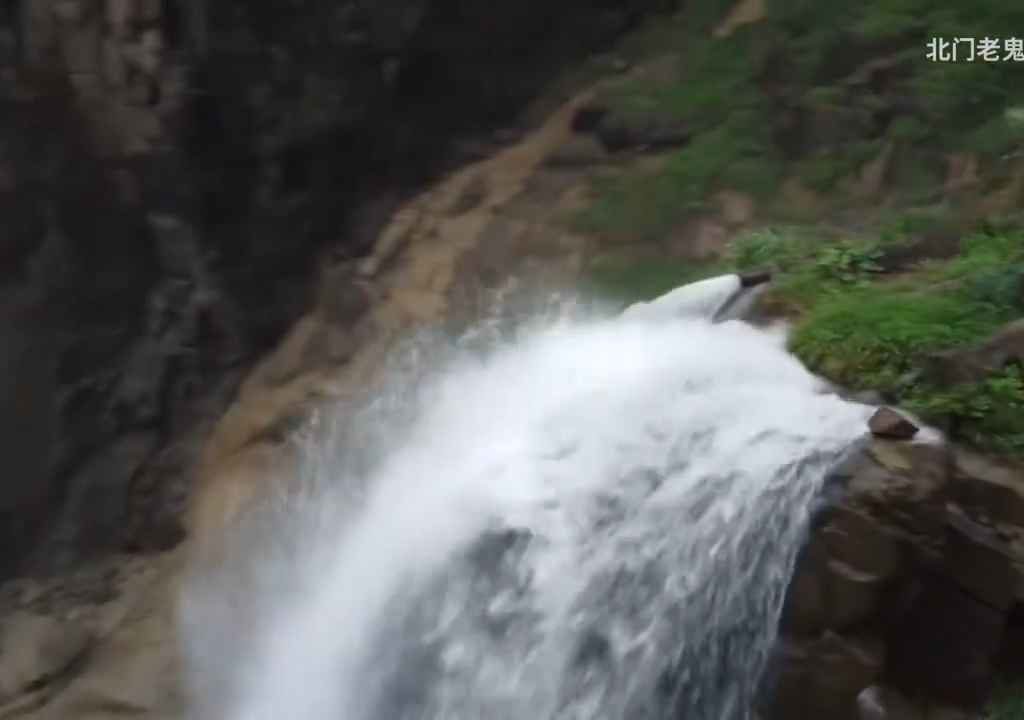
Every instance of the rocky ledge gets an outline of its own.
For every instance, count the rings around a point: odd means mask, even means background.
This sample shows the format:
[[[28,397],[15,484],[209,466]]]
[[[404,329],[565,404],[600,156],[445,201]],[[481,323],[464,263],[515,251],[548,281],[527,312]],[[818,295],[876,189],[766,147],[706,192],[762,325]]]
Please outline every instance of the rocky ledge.
[[[1024,473],[947,442],[906,431],[913,423],[884,407],[872,421],[873,434],[827,481],[825,494],[839,497],[814,518],[810,539],[800,557],[783,612],[776,669],[766,684],[768,698],[762,711],[763,718],[844,718],[863,720],[923,720],[975,718],[990,695],[999,669],[1015,663],[1024,646],[1020,641],[1024,625]]]

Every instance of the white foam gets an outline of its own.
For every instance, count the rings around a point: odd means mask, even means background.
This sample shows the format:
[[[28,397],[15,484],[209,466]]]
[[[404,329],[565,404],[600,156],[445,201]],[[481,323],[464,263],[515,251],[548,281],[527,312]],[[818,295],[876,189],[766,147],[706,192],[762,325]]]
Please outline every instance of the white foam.
[[[696,720],[717,720],[746,697],[753,678],[739,678],[730,698],[706,699],[702,681],[746,661],[755,676],[771,638],[810,500],[830,462],[861,434],[871,409],[818,393],[820,383],[785,351],[782,331],[762,331],[736,321],[714,324],[707,320],[740,289],[736,275],[684,287],[605,321],[552,324],[482,358],[462,355],[418,387],[412,418],[394,445],[382,450],[368,477],[354,477],[342,464],[323,467],[327,489],[310,495],[292,518],[273,520],[244,551],[249,569],[213,572],[186,596],[184,616],[195,716],[233,720],[396,720],[401,717],[446,719],[631,718],[652,697],[677,648],[703,653],[685,670],[698,699],[670,699]],[[486,592],[463,554],[495,526],[526,532],[530,540],[512,565],[518,583],[504,580]],[[599,621],[611,654],[599,682],[574,670],[576,647],[594,621]],[[366,501],[337,524],[294,522],[311,506],[331,507],[332,488],[366,486]],[[720,658],[706,634],[749,622],[757,625],[745,658]],[[410,652],[429,649],[433,670],[420,676],[405,666]],[[481,619],[499,617],[522,628],[494,637]],[[258,609],[225,611],[227,588]],[[619,588],[608,578],[636,572],[629,589]],[[416,686],[415,700],[403,700],[394,683]],[[639,579],[649,574],[661,585],[651,596]],[[288,543],[292,551],[282,557],[273,544]]]

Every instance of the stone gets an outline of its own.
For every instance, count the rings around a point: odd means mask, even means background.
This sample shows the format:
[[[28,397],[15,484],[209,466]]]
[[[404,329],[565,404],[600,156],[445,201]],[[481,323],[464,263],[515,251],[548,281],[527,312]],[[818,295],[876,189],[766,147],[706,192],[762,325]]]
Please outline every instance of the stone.
[[[958,505],[969,511],[972,516],[980,516],[994,523],[1002,523],[1024,527],[1024,473],[1020,468],[1006,465],[958,447],[955,452],[955,464],[951,495]]]
[[[37,720],[63,720],[69,718],[86,718],[97,720],[116,717],[179,718],[186,716],[182,695],[180,661],[174,630],[177,625],[175,614],[178,578],[172,574],[173,569],[162,563],[157,566],[158,575],[141,593],[121,623],[96,643],[84,665],[39,716]]]
[[[851,714],[856,705],[856,698],[864,688],[869,686],[879,678],[885,665],[885,645],[880,639],[872,637],[844,637],[832,632],[826,632],[822,638],[813,644],[809,659],[811,669],[807,691],[812,697],[812,703],[820,709],[821,714],[809,715],[805,717],[840,717]]]
[[[966,707],[979,707],[990,695],[993,679],[993,661],[999,649],[1006,622],[1006,614],[981,602],[965,592],[955,583],[937,574],[924,576],[921,588],[900,618],[894,619],[887,639],[890,655],[886,673],[889,683],[908,695],[923,695],[940,702]]]
[[[157,441],[156,434],[143,432],[123,435],[110,446],[100,449],[69,481],[69,495],[61,522],[74,545],[69,550],[75,555],[86,555],[99,550],[117,549],[123,540],[122,535],[128,520],[128,502],[132,483],[139,471],[155,450]]]
[[[370,287],[363,281],[357,279],[349,266],[335,266],[324,271],[321,278],[316,306],[318,313],[326,323],[344,328],[351,328],[366,315],[372,305],[372,295]]]
[[[981,344],[970,348],[945,351],[935,354],[928,358],[924,365],[925,375],[933,382],[947,386],[979,382],[993,372],[997,372],[1014,363],[1024,363],[1024,319],[1009,323]]]
[[[831,519],[822,531],[821,538],[831,557],[848,567],[864,573],[868,573],[883,581],[899,574],[907,563],[907,553],[900,538],[891,530],[868,515],[847,506],[842,506],[836,510]]]
[[[92,639],[91,634],[80,624],[61,621],[54,617],[23,613],[18,613],[6,617],[0,627],[0,703],[6,703],[22,693],[45,684],[58,678],[89,649]]]
[[[488,196],[489,187],[486,175],[482,173],[472,176],[457,195],[448,211],[449,215],[453,217],[465,214],[479,208]]]
[[[574,168],[592,166],[609,162],[609,154],[603,145],[591,136],[575,136],[568,140],[548,156],[546,164],[551,167],[563,167]]]
[[[868,516],[894,533],[928,539],[926,546],[930,547],[942,541],[946,521],[944,505],[950,482],[951,451],[945,445],[920,442],[893,441],[871,438],[862,461],[848,482],[845,503],[850,508]]]
[[[890,407],[880,407],[870,419],[868,424],[870,430],[874,436],[888,439],[903,440],[910,440],[918,433],[919,429],[914,423]]]
[[[994,531],[977,524],[955,509],[951,509],[948,515],[948,524],[946,548],[944,555],[944,568],[946,575],[977,600],[1001,612],[1007,612],[1013,603],[1017,580],[1008,548],[998,537]]]
[[[828,627],[841,631],[870,619],[878,608],[883,583],[880,577],[855,569],[839,560],[828,560],[826,578],[828,617]]]
[[[781,624],[787,633],[798,635],[813,635],[819,633],[828,626],[828,617],[826,607],[825,569],[827,561],[827,557],[821,544],[812,540],[801,552],[790,584],[787,589]]]

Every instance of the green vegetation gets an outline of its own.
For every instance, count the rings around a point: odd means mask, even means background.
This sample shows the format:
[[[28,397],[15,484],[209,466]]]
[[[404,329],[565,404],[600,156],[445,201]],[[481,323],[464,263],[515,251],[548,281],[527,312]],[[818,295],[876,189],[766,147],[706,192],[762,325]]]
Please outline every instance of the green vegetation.
[[[670,156],[662,169],[652,173],[622,176],[598,182],[598,200],[576,218],[577,229],[597,235],[625,237],[644,242],[655,242],[703,207],[716,179],[726,178],[731,185],[761,195],[768,193],[779,182],[780,167],[766,156],[766,143],[752,117],[741,113],[721,126],[701,135],[685,148]]]
[[[792,338],[792,348],[810,367],[853,389],[873,388],[898,399],[931,421],[955,421],[959,437],[978,446],[1009,453],[1024,453],[1024,390],[1019,369],[1010,368],[977,384],[950,388],[939,385],[920,371],[931,355],[941,351],[975,344],[1024,311],[1024,236],[1021,232],[998,235],[983,232],[964,240],[960,256],[946,262],[927,263],[900,278],[867,280],[885,252],[880,246],[863,255],[842,259],[838,284],[834,278],[813,290],[812,299]],[[835,257],[832,247],[824,249],[818,259]]]
[[[777,279],[765,300],[771,310],[795,319],[792,348],[809,367],[852,389],[877,389],[936,423],[952,422],[963,440],[1000,452],[1024,454],[1024,382],[1019,368],[1010,367],[978,383],[957,387],[941,386],[926,373],[927,360],[937,352],[973,345],[1007,322],[1024,314],[1024,235],[1020,218],[979,227],[968,199],[915,211],[899,210],[904,205],[933,204],[942,197],[950,153],[969,153],[973,159],[964,175],[980,177],[979,196],[1003,187],[1022,171],[1015,157],[1024,153],[1024,65],[1011,62],[931,63],[924,58],[931,37],[1003,38],[1024,24],[1024,5],[995,0],[956,4],[929,0],[881,0],[865,4],[824,0],[767,0],[767,17],[722,39],[710,33],[735,3],[725,0],[694,4],[682,21],[660,22],[636,35],[626,54],[642,63],[643,70],[618,78],[601,99],[619,121],[679,123],[694,132],[690,144],[664,155],[659,164],[643,163],[595,180],[593,203],[573,218],[578,229],[628,248],[646,248],[642,261],[607,256],[592,269],[591,290],[622,302],[653,297],[683,283],[732,269],[772,268]],[[722,260],[704,265],[658,258],[660,244],[696,217],[713,211],[709,200],[722,188],[745,192],[757,199],[760,217],[799,217],[811,225],[766,227],[734,239]],[[859,172],[885,150],[888,160],[882,189],[890,209],[852,191]],[[932,233],[957,236],[966,223],[975,228],[956,256],[915,246]],[[796,179],[821,200],[788,209],[777,197],[784,181]],[[856,218],[856,232],[814,226],[815,213],[846,211]],[[915,257],[945,258],[913,263]]]
[[[1024,5],[996,0],[952,4],[935,0],[883,0],[866,4],[830,0],[767,0],[767,17],[722,39],[710,33],[735,3],[729,0],[694,4],[680,20],[659,19],[627,43],[623,54],[646,63],[647,71],[626,75],[606,89],[602,100],[620,118],[684,123],[695,132],[692,144],[671,154],[661,170],[598,180],[595,204],[576,219],[579,229],[603,236],[651,242],[665,238],[673,229],[701,210],[710,192],[724,186],[768,199],[788,176],[839,204],[850,201],[840,181],[852,177],[888,145],[895,147],[888,176],[893,192],[915,200],[932,198],[944,179],[946,153],[973,152],[983,174],[1002,181],[1011,170],[1009,159],[1024,147],[1024,83],[1020,82],[1021,65],[1011,62],[932,63],[925,59],[927,41],[933,37],[1004,38],[1008,28],[1024,27]]]
[[[954,419],[959,438],[974,445],[1007,454],[1024,454],[1024,379],[1019,368],[1011,367],[976,384],[953,387],[939,385],[921,371],[933,353],[975,344],[1024,311],[1024,232],[987,229],[964,239],[958,256],[944,261],[923,260],[904,273],[883,273],[887,253],[905,246],[903,228],[929,227],[928,214],[905,216],[871,239],[845,237],[805,227],[764,228],[736,238],[722,262],[699,264],[653,260],[632,263],[610,259],[596,267],[592,275],[592,290],[624,302],[653,297],[686,282],[727,271],[770,268],[777,276],[765,303],[796,321],[790,347],[812,369],[849,388],[879,390],[929,420],[944,425]]]

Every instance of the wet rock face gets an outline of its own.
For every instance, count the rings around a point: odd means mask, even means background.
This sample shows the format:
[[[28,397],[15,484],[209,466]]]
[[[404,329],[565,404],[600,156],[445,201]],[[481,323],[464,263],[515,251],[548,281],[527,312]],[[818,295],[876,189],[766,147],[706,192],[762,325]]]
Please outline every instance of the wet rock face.
[[[1024,475],[1019,468],[1002,466],[955,447],[876,438],[834,473],[847,491],[815,528],[797,566],[786,602],[778,667],[768,683],[765,718],[817,717],[882,718],[968,717],[987,701],[997,667],[1017,636],[1014,632],[1024,589],[1024,528],[1015,510],[1024,498]]]
[[[672,9],[662,0],[480,3],[403,0],[375,2],[144,0],[21,0],[0,4],[0,383],[0,441],[7,471],[0,487],[0,579],[20,570],[66,564],[107,549],[163,549],[180,540],[183,531],[176,517],[189,491],[189,470],[200,446],[203,428],[221,412],[246,361],[271,346],[302,313],[315,293],[312,271],[327,251],[338,262],[365,255],[395,206],[430,175],[464,159],[467,138],[486,152],[502,142],[492,129],[508,122],[559,68],[624,29],[644,12]],[[360,312],[366,301],[355,287],[337,292],[337,313]],[[75,518],[96,514],[86,528]]]

